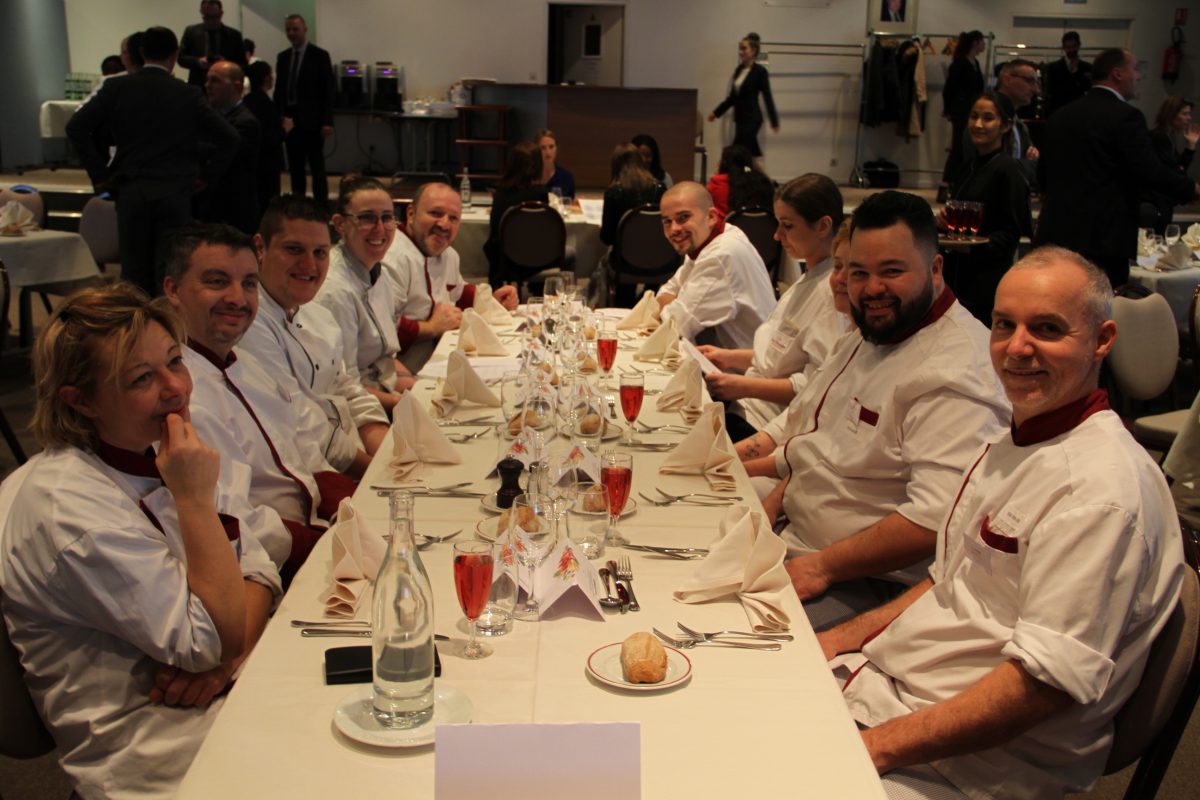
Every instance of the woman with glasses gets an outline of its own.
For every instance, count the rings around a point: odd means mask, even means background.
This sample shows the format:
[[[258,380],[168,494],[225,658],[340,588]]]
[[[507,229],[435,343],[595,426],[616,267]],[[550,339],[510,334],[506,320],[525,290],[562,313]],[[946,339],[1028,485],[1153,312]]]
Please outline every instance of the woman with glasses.
[[[396,234],[397,220],[392,199],[381,183],[373,178],[349,175],[343,179],[339,188],[338,210],[331,220],[342,241],[331,250],[328,277],[314,299],[331,312],[343,332],[343,359],[347,372],[358,377],[368,392],[376,396],[389,413],[398,401],[401,392],[411,387],[415,381],[409,372],[396,358],[399,346],[394,310],[396,305],[391,284],[382,274],[382,262]]]

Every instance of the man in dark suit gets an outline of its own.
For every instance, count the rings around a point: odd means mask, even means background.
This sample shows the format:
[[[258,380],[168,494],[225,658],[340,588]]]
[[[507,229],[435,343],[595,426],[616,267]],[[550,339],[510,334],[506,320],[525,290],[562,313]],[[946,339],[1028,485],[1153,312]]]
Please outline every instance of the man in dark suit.
[[[250,236],[257,231],[260,215],[257,193],[257,170],[262,136],[260,122],[242,100],[244,75],[242,69],[231,61],[223,61],[210,66],[206,80],[206,92],[210,103],[234,128],[241,138],[232,164],[218,182],[208,187],[197,199],[197,217],[205,221],[228,223]]]
[[[210,66],[220,60],[230,60],[244,67],[246,63],[246,56],[241,33],[237,30],[222,24],[223,8],[221,0],[201,0],[200,11],[204,22],[186,27],[182,37],[178,60],[180,65],[189,69],[188,84],[200,87],[204,86],[206,74]]]
[[[1046,78],[1046,113],[1047,119],[1056,110],[1081,97],[1090,88],[1092,81],[1092,64],[1079,58],[1081,43],[1080,35],[1074,31],[1064,33],[1061,40],[1064,57],[1047,65],[1045,70]]]
[[[215,183],[230,165],[240,141],[236,130],[208,105],[200,91],[172,77],[179,45],[173,31],[157,26],[142,33],[141,51],[145,64],[137,74],[109,78],[90,101],[79,108],[65,129],[97,191],[115,192],[122,276],[153,295],[162,293],[162,273],[156,272],[155,251],[158,240],[168,231],[186,225],[191,221],[191,197],[196,184]],[[211,142],[217,152],[201,172],[198,151],[202,139]],[[117,154],[108,164],[108,152],[97,147],[98,134],[116,144]]]
[[[1139,74],[1135,57],[1129,50],[1112,49],[1101,52],[1093,64],[1094,85],[1084,96],[1059,110],[1047,123],[1044,153],[1040,163],[1040,177],[1045,196],[1035,239],[1036,244],[1056,244],[1078,252],[1106,271],[1114,288],[1129,281],[1129,260],[1136,256],[1138,200],[1148,188],[1157,190],[1181,203],[1189,201],[1200,191],[1200,186],[1179,171],[1170,169],[1155,158],[1143,113],[1125,101],[1134,98]]]
[[[333,132],[332,110],[334,90],[334,78],[329,53],[307,40],[307,26],[302,16],[293,14],[285,20],[285,33],[292,46],[278,55],[276,69],[275,103],[280,113],[286,135],[286,150],[293,194],[305,195],[305,162],[310,165],[313,177],[313,197],[321,208],[328,204],[328,186],[325,169],[324,142]]]

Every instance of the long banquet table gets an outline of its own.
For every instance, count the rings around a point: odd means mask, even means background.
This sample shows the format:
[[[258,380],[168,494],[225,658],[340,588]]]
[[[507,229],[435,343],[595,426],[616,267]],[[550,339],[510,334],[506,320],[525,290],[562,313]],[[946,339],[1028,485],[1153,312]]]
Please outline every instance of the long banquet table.
[[[733,599],[688,606],[672,600],[671,593],[697,565],[629,550],[608,550],[631,558],[641,612],[608,613],[603,621],[569,615],[536,623],[518,622],[510,635],[485,640],[495,653],[477,662],[455,657],[465,643],[466,629],[453,589],[451,543],[442,543],[421,551],[435,594],[436,630],[453,640],[438,643],[444,670],[440,681],[470,696],[474,723],[636,721],[641,723],[642,797],[722,798],[739,795],[883,798],[882,788],[798,601],[790,594],[786,603],[796,641],[773,653],[699,646],[685,652],[694,666],[690,682],[653,694],[605,688],[585,674],[585,659],[597,648],[651,627],[674,631],[677,620],[701,630],[746,629],[747,617]],[[356,743],[336,731],[333,710],[354,686],[323,684],[323,653],[328,647],[366,643],[370,640],[301,638],[290,619],[320,620],[331,579],[331,536],[324,537],[300,571],[228,697],[180,789],[180,798],[255,797],[322,798],[391,796],[433,798],[435,748],[383,749]],[[680,546],[710,544],[725,510],[683,504],[654,508],[637,496],[639,489],[709,491],[702,476],[659,476],[664,453],[634,450],[634,493],[638,506],[620,525],[632,542]],[[463,528],[460,539],[471,535],[477,522],[488,515],[476,499],[417,497],[416,531],[433,535]],[[463,464],[424,467],[424,479],[430,487],[473,479],[478,487],[494,488],[499,482],[482,476],[497,454],[497,441],[491,433],[462,447]],[[378,533],[387,532],[387,502],[368,486],[390,482],[391,437],[370,466],[353,502]],[[647,395],[640,418],[650,423],[679,422],[679,414],[656,412],[653,395]],[[738,494],[757,505],[748,477],[737,466]],[[457,334],[445,335],[430,363],[444,362]],[[617,365],[632,364],[633,342],[622,342]],[[425,404],[433,396],[434,381],[424,380],[415,389]],[[648,373],[647,389],[661,388],[669,377]],[[483,412],[475,406],[458,409],[457,416],[466,420]],[[370,619],[369,597],[359,607],[358,618]],[[642,436],[676,441],[680,436]]]

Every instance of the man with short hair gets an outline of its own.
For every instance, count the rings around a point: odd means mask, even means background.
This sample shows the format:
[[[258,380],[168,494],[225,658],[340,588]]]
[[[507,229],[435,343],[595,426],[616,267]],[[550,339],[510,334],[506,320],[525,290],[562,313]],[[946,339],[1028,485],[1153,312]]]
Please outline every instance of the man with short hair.
[[[1009,270],[996,291],[990,349],[992,363],[1013,406],[1013,428],[978,452],[963,475],[938,529],[936,559],[928,576],[897,600],[818,635],[886,789],[922,780],[938,798],[955,789],[969,797],[1048,798],[1087,790],[1103,772],[1113,736],[1113,719],[1140,682],[1148,651],[1176,604],[1184,574],[1180,532],[1167,486],[1157,466],[1130,436],[1098,387],[1100,365],[1118,334],[1110,312],[1112,292],[1103,273],[1074,253],[1050,246],[1033,252]]]
[[[189,334],[183,360],[193,378],[192,422],[205,441],[222,453],[248,464],[252,471],[249,495],[253,503],[270,507],[280,514],[292,540],[262,542],[286,581],[290,581],[337,510],[338,501],[354,492],[354,482],[331,469],[316,445],[325,426],[325,417],[284,389],[252,355],[233,350],[252,323],[258,309],[258,266],[251,239],[228,225],[195,225],[174,234],[166,260],[165,294],[184,319]]]
[[[1039,149],[1032,144],[1032,138],[1024,121],[1015,113],[1029,106],[1038,92],[1039,84],[1037,65],[1030,61],[1018,58],[1004,64],[1000,69],[996,91],[1011,101],[1014,114],[1011,149],[1007,153],[1019,163],[1028,182],[1033,185],[1037,176],[1037,162],[1040,157]],[[978,153],[967,129],[963,132],[963,164],[972,164]]]
[[[460,193],[448,184],[436,180],[420,186],[408,207],[406,228],[398,231],[383,261],[384,275],[393,287],[396,305],[395,315],[402,362],[414,373],[428,360],[441,334],[459,327],[463,310],[473,306],[477,286],[463,280],[459,267],[459,255],[452,246],[459,229],[462,210]],[[511,311],[518,306],[516,287],[504,286],[495,291],[493,297]]]
[[[238,30],[223,24],[223,5],[221,0],[202,0],[200,7],[202,22],[187,27],[181,38],[179,64],[189,69],[188,84],[203,88],[208,69],[221,60],[233,61],[243,67],[247,64],[242,35]]]
[[[1142,112],[1127,102],[1135,97],[1140,74],[1132,51],[1111,48],[1099,54],[1093,64],[1094,84],[1082,98],[1059,110],[1047,124],[1044,141],[1045,155],[1040,165],[1041,185],[1045,194],[1035,236],[1036,244],[1055,244],[1076,251],[1104,270],[1115,288],[1128,282],[1130,259],[1136,258],[1139,201],[1150,189],[1178,203],[1190,202],[1200,191],[1200,185],[1179,170],[1164,164],[1156,157]]]
[[[1079,57],[1081,42],[1079,32],[1069,31],[1063,34],[1061,41],[1064,56],[1046,66],[1045,111],[1047,119],[1059,108],[1083,96],[1092,84],[1092,65]]]
[[[305,162],[311,167],[313,182],[313,196],[321,208],[327,208],[329,200],[324,157],[324,142],[333,132],[334,77],[330,56],[327,51],[308,41],[308,30],[304,17],[293,13],[285,19],[285,32],[291,46],[277,55],[274,99],[283,122],[292,194],[304,195],[306,186]]]
[[[115,192],[122,277],[154,296],[162,293],[162,273],[155,260],[155,251],[165,233],[190,223],[192,193],[198,185],[215,184],[233,161],[239,140],[238,133],[205,100],[201,92],[171,77],[179,45],[173,33],[166,28],[156,27],[143,32],[141,46],[144,65],[136,74],[110,77],[93,97],[79,108],[66,125],[66,131],[97,192]],[[215,153],[202,168],[197,154],[203,141],[215,145]],[[109,163],[108,139],[116,148],[116,154]]]
[[[287,387],[320,407],[328,423],[320,439],[324,456],[337,469],[360,479],[372,455],[388,432],[388,418],[379,402],[343,367],[342,331],[328,310],[312,301],[328,274],[331,238],[325,217],[310,199],[291,195],[278,198],[268,206],[254,240],[258,256],[260,287],[258,313],[241,342],[241,348],[253,354],[260,363],[285,367],[293,380]]]
[[[242,100],[244,76],[242,68],[231,61],[221,61],[211,66],[205,80],[205,88],[210,103],[234,128],[241,138],[233,163],[217,184],[209,187],[197,199],[197,217],[212,222],[222,222],[230,224],[247,234],[253,234],[257,228],[260,214],[256,188],[257,170],[262,133],[259,121]]]
[[[657,298],[663,319],[672,319],[680,336],[694,341],[703,334],[703,342],[731,349],[752,348],[755,331],[768,317],[777,300],[763,260],[745,234],[735,226],[726,225],[705,187],[692,181],[680,181],[663,194],[660,205],[664,234],[676,252],[684,256],[684,263],[658,291]]]
[[[934,531],[952,502],[960,474],[983,442],[1002,433],[1010,411],[987,360],[987,329],[963,307],[943,281],[935,221],[928,203],[915,195],[890,190],[870,196],[855,212],[850,244],[847,288],[858,331],[840,338],[823,365],[796,400],[797,428],[773,457],[746,462],[749,473],[784,479],[763,503],[772,519],[781,506],[789,522],[781,535],[791,556],[785,565],[814,627],[820,629],[880,603],[921,579],[935,546]]]

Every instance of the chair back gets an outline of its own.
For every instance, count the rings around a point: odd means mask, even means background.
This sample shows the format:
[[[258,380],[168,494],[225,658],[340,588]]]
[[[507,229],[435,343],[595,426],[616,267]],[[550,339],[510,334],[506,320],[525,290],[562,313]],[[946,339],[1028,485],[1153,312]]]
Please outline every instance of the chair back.
[[[682,257],[674,249],[663,233],[659,207],[653,204],[645,204],[624,213],[619,223],[610,261],[615,273],[615,283],[632,283],[661,284],[670,278],[682,263]]]
[[[0,191],[0,209],[10,202],[16,202],[22,204],[31,211],[39,227],[45,227],[46,211],[43,198],[37,190],[27,185],[19,185]]]
[[[89,248],[95,261],[103,272],[105,264],[119,262],[119,246],[117,220],[115,204],[112,200],[92,197],[85,205],[81,213],[79,225],[79,233]]]
[[[0,618],[0,754],[13,758],[25,759],[39,757],[54,749],[55,744],[37,712],[24,680],[24,671],[16,649],[9,638],[6,624]]]
[[[760,206],[741,207],[730,212],[726,218],[726,223],[734,225],[742,230],[758,252],[766,267],[773,284],[778,281],[783,252],[782,245],[774,236],[778,228],[778,223],[773,213],[769,210]]]
[[[1189,305],[1188,318],[1188,342],[1190,350],[1189,354],[1198,380],[1200,380],[1200,284],[1194,291]]]
[[[502,280],[522,282],[531,276],[548,269],[564,267],[566,262],[566,227],[560,213],[543,201],[527,201],[507,209],[502,217],[499,228]]]
[[[1186,568],[1178,604],[1151,647],[1139,685],[1114,719],[1114,737],[1104,774],[1116,772],[1141,759],[1125,795],[1127,799],[1153,797],[1187,725],[1200,692],[1200,546],[1193,529],[1182,521]]]
[[[1148,400],[1159,396],[1171,386],[1175,376],[1179,352],[1179,337],[1173,312],[1165,298],[1157,293],[1141,298],[1115,297],[1113,303],[1113,318],[1117,322],[1119,333],[1107,360],[1118,386],[1125,395],[1137,400]]]

